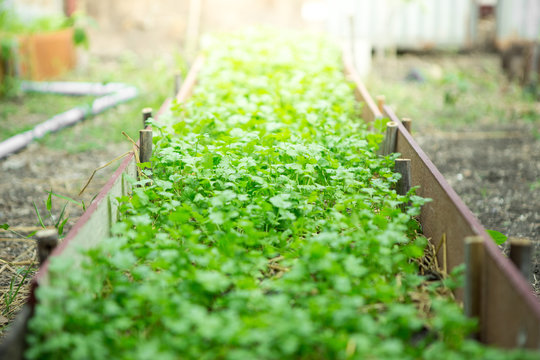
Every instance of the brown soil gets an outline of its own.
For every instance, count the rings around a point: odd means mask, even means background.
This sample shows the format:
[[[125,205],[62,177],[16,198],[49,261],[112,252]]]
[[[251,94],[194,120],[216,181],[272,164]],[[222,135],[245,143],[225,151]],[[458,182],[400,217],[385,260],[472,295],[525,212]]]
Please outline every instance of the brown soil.
[[[58,150],[53,150],[39,144],[32,144],[28,148],[1,161],[2,180],[0,184],[0,224],[9,224],[11,229],[24,237],[17,235],[10,231],[0,230],[0,307],[4,313],[0,313],[0,330],[9,321],[13,319],[28,294],[28,283],[38,266],[35,239],[23,238],[41,228],[33,203],[35,202],[45,225],[52,228],[64,205],[68,203],[65,214],[70,217],[64,228],[65,235],[84,211],[82,207],[71,203],[57,197],[52,197],[52,218],[47,214],[46,203],[49,190],[62,195],[84,202],[88,206],[115,169],[118,164],[113,165],[98,172],[85,192],[79,198],[78,194],[92,173],[94,169],[124,152],[123,145],[112,145],[104,150],[89,151],[85,153],[73,154]],[[5,305],[6,298],[9,299],[22,280],[27,270],[29,275],[8,310]]]
[[[432,136],[425,134],[416,137],[422,147],[466,204],[478,218],[486,229],[496,230],[510,237],[525,238],[532,240],[534,246],[532,283],[536,293],[540,295],[540,206],[540,186],[536,185],[540,178],[540,159],[532,154],[540,154],[540,142],[528,132],[527,126],[522,124],[514,128],[502,127],[495,132],[493,128],[476,132],[472,137],[466,132],[458,133],[451,137]]]

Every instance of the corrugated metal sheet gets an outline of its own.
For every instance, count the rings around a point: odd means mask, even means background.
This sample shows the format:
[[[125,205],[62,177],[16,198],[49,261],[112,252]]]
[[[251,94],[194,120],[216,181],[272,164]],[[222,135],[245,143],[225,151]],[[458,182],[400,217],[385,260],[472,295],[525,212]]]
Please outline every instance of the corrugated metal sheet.
[[[331,33],[340,37],[350,38],[351,32],[350,17],[353,15],[354,37],[365,39],[375,46],[396,46],[400,48],[462,48],[470,45],[475,34],[477,9],[473,0],[416,0],[412,1],[400,0],[327,0],[328,15],[328,28]]]
[[[63,15],[63,0],[4,0],[5,6],[10,7],[15,10],[15,11],[21,19],[28,21],[37,18],[47,16],[54,16]]]
[[[496,32],[498,45],[503,47],[508,44],[514,41],[525,40],[532,40],[530,41],[540,40],[540,0],[499,0],[497,7],[497,28]]]

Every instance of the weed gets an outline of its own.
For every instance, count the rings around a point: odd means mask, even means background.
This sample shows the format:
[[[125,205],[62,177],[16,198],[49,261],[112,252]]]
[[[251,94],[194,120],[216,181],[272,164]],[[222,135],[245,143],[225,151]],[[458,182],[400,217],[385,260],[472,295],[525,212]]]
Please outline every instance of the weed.
[[[66,214],[66,210],[68,203],[72,203],[86,209],[86,206],[84,202],[79,202],[69,197],[55,193],[51,190],[47,192],[48,196],[45,202],[45,205],[48,217],[48,222],[54,226],[57,229],[58,235],[61,238],[64,232],[64,227],[67,222],[69,218]],[[58,216],[54,216],[52,208],[52,200],[53,196],[61,199],[66,200]],[[33,203],[34,208],[39,224],[42,228],[46,228],[45,222],[34,200]]]
[[[93,98],[89,96],[78,97],[68,96],[62,96],[54,94],[44,94],[28,93],[16,98],[6,98],[0,99],[0,141],[27,130],[29,130],[39,123],[44,121],[53,116],[77,106],[90,102]]]
[[[45,207],[49,218],[44,219],[38,209],[37,205],[34,201],[33,204],[38,222],[41,227],[46,228],[46,223],[51,223],[57,230],[59,237],[63,237],[64,227],[69,218],[65,214],[66,208],[68,203],[73,203],[85,209],[85,203],[76,201],[66,196],[55,193],[52,190],[47,192],[48,195],[45,201]],[[3,295],[3,302],[2,315],[6,316],[17,311],[17,310],[23,302],[17,301],[21,288],[25,285],[25,281],[36,271],[33,261],[28,267],[18,269],[16,274],[11,278],[9,286],[7,290]],[[53,215],[53,197],[57,197],[66,201],[58,217]],[[19,238],[26,239],[32,238],[37,233],[35,231],[25,236],[18,232],[11,229],[8,224],[0,224],[0,229],[7,230]],[[17,281],[22,275],[22,279],[17,284]]]
[[[499,63],[497,58],[493,56],[478,56],[471,58],[466,61],[459,57],[451,58],[456,61],[444,62],[442,78],[428,78],[424,83],[415,83],[400,81],[374,72],[368,82],[369,88],[376,93],[385,94],[387,98],[392,100],[397,112],[414,119],[419,129],[434,126],[442,129],[455,129],[464,125],[485,124],[511,123],[515,120],[524,118],[530,122],[537,120],[536,100],[517,85],[513,84],[507,84],[499,68]],[[434,63],[441,62],[435,57]],[[386,64],[390,69],[393,64]]]
[[[494,242],[498,245],[501,245],[505,243],[508,239],[508,237],[500,232],[493,230],[486,230],[486,231]]]
[[[458,100],[462,97],[467,94],[467,93],[471,87],[469,82],[466,78],[463,73],[459,72],[447,72],[441,82],[444,89],[444,104],[448,106],[455,106]]]
[[[29,275],[34,272],[33,263],[25,268],[21,268],[17,270],[17,274],[13,276],[10,282],[8,291],[3,295],[4,303],[4,308],[1,315],[7,316],[11,311],[11,307],[14,301],[17,297],[21,288],[24,284]],[[22,273],[22,278],[16,286],[15,284],[16,280],[21,276]]]
[[[484,199],[484,200],[488,198],[488,189],[486,187],[482,187],[479,189],[482,199]]]

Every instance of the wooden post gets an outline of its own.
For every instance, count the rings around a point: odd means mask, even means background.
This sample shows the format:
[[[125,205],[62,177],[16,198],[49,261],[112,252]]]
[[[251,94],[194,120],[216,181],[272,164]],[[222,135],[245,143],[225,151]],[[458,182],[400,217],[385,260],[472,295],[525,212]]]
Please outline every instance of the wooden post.
[[[409,118],[405,117],[401,119],[403,125],[408,132],[411,133],[412,120]]]
[[[384,114],[384,112],[383,108],[385,104],[385,96],[383,95],[380,95],[376,96],[377,105],[380,112]]]
[[[481,321],[482,296],[484,251],[484,238],[477,236],[473,236],[465,238],[465,263],[466,267],[465,278],[464,309],[466,316],[473,318],[477,318]],[[478,333],[474,336],[478,339]]]
[[[152,130],[148,129],[144,129],[139,131],[140,133],[139,144],[140,148],[139,155],[140,162],[143,163],[150,162],[150,159],[152,155]]]
[[[58,233],[56,229],[46,229],[37,232],[36,235],[38,251],[38,257],[41,266],[49,256],[57,245],[58,243]]]
[[[173,96],[176,98],[180,90],[182,81],[180,72],[178,70],[174,75],[174,92]]]
[[[147,107],[142,110],[142,115],[143,129],[147,127],[148,126],[147,121],[148,119],[152,117],[152,108]]]
[[[394,152],[395,152],[396,143],[398,126],[396,122],[391,121],[386,123],[387,125],[384,140],[381,145],[381,155],[386,156]]]
[[[509,258],[516,266],[527,280],[529,280],[531,275],[531,240],[524,238],[510,238],[510,249]]]
[[[24,355],[29,345],[26,342],[26,336],[28,332],[28,322],[34,312],[33,308],[29,303],[25,303],[19,313],[15,318],[5,333],[5,335],[0,344],[0,360],[19,360],[26,359]]]
[[[395,159],[395,172],[399,173],[401,174],[401,178],[396,185],[396,192],[400,195],[406,195],[411,188],[411,159]]]

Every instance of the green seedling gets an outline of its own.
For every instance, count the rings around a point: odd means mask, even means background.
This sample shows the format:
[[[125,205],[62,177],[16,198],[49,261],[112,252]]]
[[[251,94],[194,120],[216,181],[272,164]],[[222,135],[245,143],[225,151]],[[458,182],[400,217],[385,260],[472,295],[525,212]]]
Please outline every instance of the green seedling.
[[[70,217],[65,217],[65,212],[68,202],[72,202],[76,204],[84,207],[84,203],[80,203],[76,201],[65,196],[63,196],[53,193],[51,189],[48,193],[48,196],[45,202],[46,210],[49,217],[50,223],[57,229],[59,237],[62,237],[65,224],[66,224]],[[53,195],[61,198],[67,200],[62,209],[57,219],[53,214],[52,205],[52,197]],[[46,227],[44,220],[40,213],[40,212],[34,200],[33,205],[40,226],[45,229]]]
[[[35,235],[36,231],[32,232],[28,235],[24,235],[12,229],[11,228],[8,224],[0,224],[0,229],[2,229],[8,231],[13,234],[22,239],[30,238]]]
[[[501,245],[505,243],[508,239],[508,237],[500,232],[493,230],[486,230],[486,231],[492,239],[497,245]]]
[[[25,268],[21,268],[17,270],[17,274],[11,278],[8,291],[4,295],[4,304],[3,315],[8,315],[11,311],[11,306],[16,298],[21,288],[24,284],[29,275],[29,274],[33,272],[33,263]],[[15,283],[22,274],[22,278],[16,286]]]

